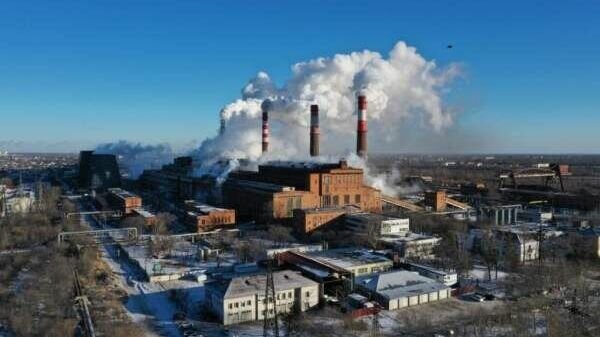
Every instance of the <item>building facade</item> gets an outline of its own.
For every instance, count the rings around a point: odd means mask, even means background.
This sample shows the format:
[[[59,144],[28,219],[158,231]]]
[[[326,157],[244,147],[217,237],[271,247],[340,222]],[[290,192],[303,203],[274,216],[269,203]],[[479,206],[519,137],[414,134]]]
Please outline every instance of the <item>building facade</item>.
[[[275,293],[275,299],[270,299],[268,305],[265,297],[266,275],[241,276],[228,279],[215,280],[206,284],[205,296],[207,305],[210,311],[219,318],[223,325],[229,325],[265,319],[265,315],[274,315],[274,309],[279,314],[291,313],[297,310],[303,312],[319,305],[319,284],[295,272],[286,270],[273,273]]]
[[[386,310],[394,310],[407,307],[411,307],[439,301],[450,297],[450,288],[442,283],[436,281],[420,275],[418,273],[409,271],[393,271],[370,276],[357,278],[355,283],[358,290],[369,297],[373,298],[383,306]]]
[[[224,227],[230,227],[236,224],[236,217],[235,210],[220,208],[196,202],[195,200],[186,200],[184,203],[186,212],[185,215],[186,222],[193,227],[199,232],[205,232]]]
[[[135,194],[131,192],[124,190],[120,188],[108,188],[107,201],[113,209],[120,211],[124,215],[128,215],[132,214],[134,209],[138,208],[142,208],[142,198]]]
[[[380,192],[363,184],[363,169],[349,167],[345,161],[333,164],[306,163],[296,162],[272,162],[268,164],[259,166],[258,172],[240,171],[231,173],[229,177],[222,187],[224,203],[229,207],[237,209],[241,217],[251,217],[258,220],[264,221],[290,219],[294,216],[293,209],[317,209],[338,208],[351,206],[356,207],[364,211],[381,212]]]

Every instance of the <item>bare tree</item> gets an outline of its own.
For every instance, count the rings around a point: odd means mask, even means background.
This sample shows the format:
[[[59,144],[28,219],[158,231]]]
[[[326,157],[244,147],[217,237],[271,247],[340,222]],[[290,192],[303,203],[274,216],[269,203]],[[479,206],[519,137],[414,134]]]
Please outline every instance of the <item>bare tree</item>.
[[[154,221],[147,226],[150,226],[153,234],[158,235],[166,234],[168,232],[168,228],[178,219],[172,214],[167,212],[162,212],[157,214]]]
[[[291,228],[278,225],[271,225],[268,230],[268,238],[273,241],[277,244],[280,245],[284,243],[293,242],[296,240],[291,234],[292,230]]]

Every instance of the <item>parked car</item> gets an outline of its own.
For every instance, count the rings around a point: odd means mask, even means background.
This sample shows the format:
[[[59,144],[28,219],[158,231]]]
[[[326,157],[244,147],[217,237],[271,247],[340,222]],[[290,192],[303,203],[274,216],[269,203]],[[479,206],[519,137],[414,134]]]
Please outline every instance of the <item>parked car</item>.
[[[479,294],[474,293],[465,296],[465,299],[476,302],[481,302],[485,301],[485,297]]]

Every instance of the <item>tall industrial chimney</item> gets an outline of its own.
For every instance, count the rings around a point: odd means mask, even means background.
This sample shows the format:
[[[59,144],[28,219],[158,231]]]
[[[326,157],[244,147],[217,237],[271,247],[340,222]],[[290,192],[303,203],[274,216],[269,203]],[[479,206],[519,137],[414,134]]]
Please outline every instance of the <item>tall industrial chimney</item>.
[[[319,156],[319,140],[320,136],[319,121],[319,109],[318,105],[314,104],[310,106],[311,115],[310,132],[310,155],[314,157],[315,156]]]
[[[262,151],[263,153],[268,152],[269,144],[269,135],[268,112],[269,112],[271,105],[271,101],[267,99],[267,100],[263,101],[262,106],[261,104],[262,112]]]
[[[220,121],[219,135],[224,135],[226,126],[226,122],[224,118],[221,118]]]
[[[358,112],[357,135],[357,155],[363,158],[367,157],[367,121],[366,117],[367,109],[367,102],[366,95],[361,93],[358,97]]]

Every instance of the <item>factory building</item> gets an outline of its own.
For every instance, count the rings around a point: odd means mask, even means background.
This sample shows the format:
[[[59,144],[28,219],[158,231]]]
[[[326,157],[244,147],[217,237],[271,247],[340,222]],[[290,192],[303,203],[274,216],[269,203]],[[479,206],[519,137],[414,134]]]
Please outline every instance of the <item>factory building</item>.
[[[439,301],[450,297],[450,287],[444,284],[410,271],[392,271],[390,272],[367,276],[357,278],[355,283],[358,290],[369,297],[373,298],[383,306],[386,310],[393,310],[425,304]]]
[[[484,239],[493,239],[497,243],[500,255],[503,256],[509,255],[509,258],[514,258],[520,262],[532,261],[539,258],[539,234],[537,230],[524,227],[507,226],[494,228],[490,231],[478,229],[471,229],[466,243],[467,248],[477,252],[482,247]]]
[[[428,278],[433,279],[448,286],[452,286],[458,283],[458,277],[457,273],[453,272],[449,272],[426,265],[419,264],[413,263],[406,263],[401,266],[404,268],[411,271],[416,272],[420,275]]]
[[[107,196],[107,201],[113,209],[120,211],[124,215],[128,215],[133,213],[136,208],[142,208],[142,198],[135,194],[120,188],[109,188]]]
[[[297,222],[302,224],[302,230],[306,232],[313,230],[337,217],[342,209],[348,206],[371,212],[381,212],[380,191],[363,184],[363,169],[349,167],[345,160],[338,163],[328,164],[296,162],[273,162],[264,165],[260,165],[257,172],[240,171],[232,173],[224,184],[222,189],[224,202],[227,206],[238,210],[239,216],[266,221],[290,219],[294,216],[294,209],[324,209],[319,212],[312,211],[296,212],[296,215],[304,217]],[[338,211],[330,210],[337,207]]]
[[[291,253],[310,261],[315,261],[324,266],[328,266],[343,270],[349,273],[355,277],[373,274],[389,270],[393,268],[393,262],[385,257],[374,253],[366,249],[348,248],[341,248],[316,252],[298,253]]]
[[[435,247],[441,242],[441,238],[417,233],[408,232],[408,233],[401,235],[384,235],[379,238],[378,242],[386,248],[389,249],[398,254],[398,257],[405,259],[418,260],[425,259],[430,259],[435,257]]]
[[[143,188],[149,191],[160,193],[160,195],[169,200],[182,201],[196,198],[199,194],[206,193],[214,184],[214,179],[207,176],[201,177],[197,177],[193,175],[192,157],[177,157],[172,164],[165,165],[159,170],[145,170],[140,177],[140,181]]]
[[[115,155],[107,154],[96,154],[91,151],[81,151],[79,158],[79,169],[78,184],[80,189],[89,190],[105,191],[109,188],[116,188],[121,187],[121,178],[117,161]]]
[[[379,214],[365,213],[358,213],[345,216],[345,221],[348,228],[356,232],[367,233],[374,231],[378,236],[383,235],[406,235],[410,230],[409,226],[410,222],[408,218],[395,218]]]
[[[196,202],[195,200],[186,200],[184,203],[186,212],[185,215],[185,221],[199,232],[204,232],[213,230],[219,228],[230,227],[236,224],[235,211],[236,210],[220,208]]]
[[[302,276],[296,272],[285,270],[283,271],[273,272],[273,280],[275,291],[275,298],[267,303],[265,296],[266,280],[266,275],[241,276],[228,279],[218,279],[206,284],[205,296],[208,309],[220,320],[223,325],[229,325],[252,321],[263,320],[265,315],[274,315],[274,309],[279,314],[291,313],[295,311],[303,312],[319,305],[319,284]]]
[[[345,212],[344,208],[311,208],[307,209],[293,209],[293,216],[295,226],[305,233],[309,233],[322,226],[333,224],[338,221],[344,216]]]

